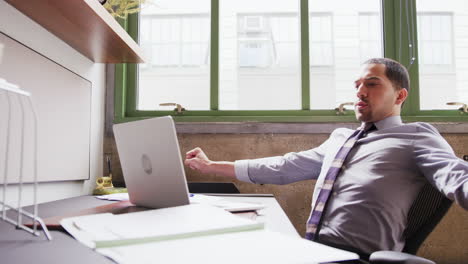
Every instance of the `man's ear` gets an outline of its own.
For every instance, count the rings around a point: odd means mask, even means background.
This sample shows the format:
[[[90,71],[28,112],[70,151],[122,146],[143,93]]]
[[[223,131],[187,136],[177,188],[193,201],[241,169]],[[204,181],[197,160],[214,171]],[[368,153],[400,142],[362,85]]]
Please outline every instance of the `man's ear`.
[[[404,88],[403,88],[396,92],[398,92],[398,98],[397,96],[396,101],[395,103],[399,105],[401,105],[406,99],[408,95],[408,90]]]

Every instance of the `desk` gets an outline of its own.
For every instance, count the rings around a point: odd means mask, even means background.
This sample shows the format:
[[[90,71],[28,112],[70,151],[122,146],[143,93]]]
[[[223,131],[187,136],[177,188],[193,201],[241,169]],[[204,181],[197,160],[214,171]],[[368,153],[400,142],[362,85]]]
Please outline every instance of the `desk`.
[[[18,264],[27,263],[60,263],[75,264],[89,263],[98,264],[115,263],[87,247],[81,244],[66,233],[58,231],[50,231],[53,237],[53,241],[47,241],[44,236],[36,237],[30,234],[20,230],[16,230],[15,227],[0,220],[0,253],[1,263],[9,264],[12,263]],[[258,221],[264,222],[266,227],[271,230],[298,237],[298,234],[274,197],[248,197],[237,195],[227,196],[223,198],[235,201],[257,202],[265,204],[266,208],[259,211]],[[39,205],[40,216],[44,218],[67,214],[85,209],[108,204],[113,202],[96,199],[91,196],[81,196],[78,197],[60,200]]]
[[[298,233],[281,207],[273,196],[247,196],[243,194],[230,194],[228,195],[222,195],[223,199],[235,202],[252,202],[264,204],[266,207],[263,209],[257,211],[258,215],[255,220],[259,222],[263,222],[265,224],[265,228],[274,231],[284,234],[296,237],[300,237],[299,233]]]

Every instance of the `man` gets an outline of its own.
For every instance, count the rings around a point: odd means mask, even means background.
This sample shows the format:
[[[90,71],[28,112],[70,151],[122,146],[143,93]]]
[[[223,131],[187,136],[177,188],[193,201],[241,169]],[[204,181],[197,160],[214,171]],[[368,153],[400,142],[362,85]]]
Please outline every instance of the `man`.
[[[409,209],[423,185],[428,181],[450,199],[455,201],[464,208],[468,210],[468,163],[456,157],[450,146],[431,125],[424,123],[403,124],[400,117],[401,107],[408,95],[409,79],[407,70],[398,62],[384,58],[375,58],[365,62],[360,76],[355,82],[356,95],[355,112],[357,119],[362,122],[362,132],[342,128],[336,129],[324,143],[317,148],[296,153],[289,153],[283,156],[231,162],[216,162],[209,160],[200,147],[190,151],[186,155],[185,165],[200,172],[222,175],[253,183],[286,184],[302,180],[317,179],[312,202],[312,215],[307,224],[308,235],[319,242],[353,250],[364,255],[380,250],[394,250],[401,251],[404,245],[403,234]],[[330,195],[326,197],[324,209],[319,208],[323,198],[320,192],[330,188]],[[320,223],[318,231],[314,226],[313,216],[319,210]],[[353,137],[354,144],[349,143]]]

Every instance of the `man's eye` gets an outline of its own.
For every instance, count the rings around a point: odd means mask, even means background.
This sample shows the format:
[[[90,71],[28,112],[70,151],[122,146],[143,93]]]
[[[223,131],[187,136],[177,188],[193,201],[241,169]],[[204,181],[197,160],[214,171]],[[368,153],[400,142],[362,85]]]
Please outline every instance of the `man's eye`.
[[[378,83],[374,83],[370,82],[372,83],[366,83],[366,86],[371,87],[378,85]]]

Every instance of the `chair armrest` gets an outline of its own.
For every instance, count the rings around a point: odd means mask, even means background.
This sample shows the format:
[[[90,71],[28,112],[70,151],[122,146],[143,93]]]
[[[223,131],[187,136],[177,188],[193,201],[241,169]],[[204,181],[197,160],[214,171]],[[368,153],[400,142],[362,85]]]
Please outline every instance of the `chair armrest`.
[[[436,264],[436,263],[430,260],[424,258],[409,254],[401,252],[393,251],[378,251],[371,254],[369,259],[371,264]]]

